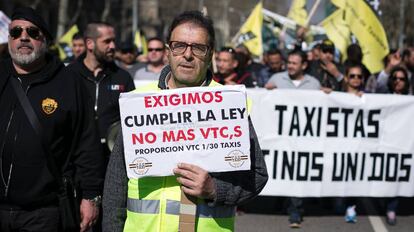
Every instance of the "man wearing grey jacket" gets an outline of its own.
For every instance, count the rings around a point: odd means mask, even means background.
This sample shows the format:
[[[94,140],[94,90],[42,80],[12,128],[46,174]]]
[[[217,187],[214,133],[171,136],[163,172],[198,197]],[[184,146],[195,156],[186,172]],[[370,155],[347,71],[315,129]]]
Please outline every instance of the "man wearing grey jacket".
[[[158,90],[191,87],[217,85],[212,79],[212,73],[208,70],[214,50],[214,32],[212,21],[206,18],[199,12],[185,12],[174,19],[169,31],[168,42],[168,53],[169,65],[162,70],[158,84]],[[232,209],[232,216],[234,220],[234,206],[245,202],[257,196],[266,184],[268,176],[263,156],[252,124],[249,119],[251,164],[251,169],[246,171],[215,173],[209,173],[196,165],[186,164],[180,164],[173,171],[178,177],[174,178],[175,183],[167,187],[171,188],[176,185],[180,185],[181,191],[190,196],[195,197],[205,202],[203,207],[213,211],[219,208]],[[147,203],[155,200],[129,199],[134,193],[128,193],[128,187],[133,188],[137,186],[129,184],[126,171],[122,136],[119,136],[111,155],[106,175],[103,206],[103,231],[152,231],[159,226],[154,224],[158,223],[162,226],[169,225],[166,231],[177,231],[178,217],[158,217],[153,215],[170,213],[168,209],[159,208],[152,213],[150,207],[146,207],[141,204],[136,207],[130,207],[133,202]],[[224,228],[232,230],[234,221],[224,226],[225,223],[218,223],[212,226],[219,229]],[[196,222],[197,229],[208,231],[213,229],[201,226],[201,219]],[[152,194],[138,194],[144,198]],[[143,183],[140,178],[136,185],[142,185]],[[147,219],[152,217],[157,217],[156,221]],[[221,216],[217,214],[210,217],[216,218]],[[200,212],[197,202],[197,215]],[[222,215],[228,212],[218,212]],[[150,188],[155,188],[153,184]]]

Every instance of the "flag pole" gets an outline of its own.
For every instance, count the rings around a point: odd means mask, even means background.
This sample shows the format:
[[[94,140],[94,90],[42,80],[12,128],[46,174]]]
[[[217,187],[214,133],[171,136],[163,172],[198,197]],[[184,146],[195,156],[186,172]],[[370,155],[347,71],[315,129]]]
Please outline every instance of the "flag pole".
[[[313,6],[309,14],[305,24],[305,27],[308,27],[309,23],[311,19],[315,13],[317,8],[319,5],[321,1],[320,0],[316,0],[316,1]]]

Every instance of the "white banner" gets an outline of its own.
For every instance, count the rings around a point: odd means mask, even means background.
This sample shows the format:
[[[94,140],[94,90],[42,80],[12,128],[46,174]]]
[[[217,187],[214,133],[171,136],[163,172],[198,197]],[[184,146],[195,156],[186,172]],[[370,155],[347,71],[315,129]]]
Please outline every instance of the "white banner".
[[[8,37],[9,33],[8,28],[11,21],[10,20],[1,10],[0,12],[0,44],[7,43],[8,41]]]
[[[138,178],[146,176],[164,176],[173,175],[173,170],[180,161],[197,165],[210,172],[219,172],[245,170],[250,169],[250,150],[249,129],[246,106],[246,91],[244,86],[225,86],[212,88],[202,87],[184,88],[172,90],[155,91],[150,93],[122,93],[119,100],[120,104],[121,120],[127,172],[129,178]]]
[[[372,197],[395,196],[414,196],[414,160],[413,156],[414,148],[414,97],[410,96],[384,95],[365,94],[361,97],[345,93],[336,93],[326,94],[320,91],[288,90],[248,90],[248,96],[253,100],[251,116],[255,128],[264,154],[269,174],[269,180],[261,195],[310,197],[329,196],[365,196]]]

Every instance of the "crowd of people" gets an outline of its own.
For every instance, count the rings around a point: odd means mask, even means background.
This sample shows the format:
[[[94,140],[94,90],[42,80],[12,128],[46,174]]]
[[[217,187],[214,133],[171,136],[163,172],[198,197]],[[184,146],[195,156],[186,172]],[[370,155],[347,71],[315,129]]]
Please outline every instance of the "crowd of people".
[[[346,92],[360,97],[365,93],[374,93],[408,95],[413,94],[413,81],[412,74],[414,70],[414,47],[407,47],[403,51],[393,50],[384,59],[384,69],[379,73],[372,74],[362,62],[363,56],[361,47],[357,44],[350,45],[347,50],[347,58],[343,63],[335,62],[335,44],[327,39],[316,44],[309,52],[296,49],[287,52],[286,59],[282,51],[276,50],[270,51],[265,54],[262,62],[255,63],[248,58],[249,62],[244,62],[243,56],[249,56],[248,52],[237,52],[238,48],[225,47],[217,52],[216,61],[217,71],[214,77],[216,81],[225,85],[234,84],[243,84],[247,87],[273,89],[302,89],[323,91],[328,94],[334,91]],[[302,198],[292,197],[288,199],[287,211],[289,215],[290,227],[295,228],[300,228],[304,210]],[[350,202],[337,199],[335,206],[336,213],[345,214],[345,221],[352,223],[357,222],[355,200]],[[386,199],[385,209],[386,221],[389,225],[396,225],[396,213],[398,205],[398,198]],[[246,51],[246,47],[242,47],[241,51]]]
[[[220,86],[214,80],[210,68],[215,46],[215,34],[212,20],[197,11],[184,12],[176,17],[170,27],[166,41],[156,38],[148,39],[148,55],[136,59],[136,48],[129,43],[124,43],[116,49],[116,35],[114,26],[104,22],[87,23],[82,35],[78,34],[73,37],[73,56],[61,62],[56,55],[47,51],[53,40],[47,24],[37,12],[29,7],[19,7],[12,13],[8,39],[8,56],[0,61],[0,68],[3,72],[0,79],[0,160],[0,228],[1,232],[16,231],[73,232],[96,231],[157,231],[160,227],[164,231],[178,231],[180,217],[193,222],[180,225],[200,231],[234,231],[235,206],[256,197],[264,187],[268,178],[267,171],[262,152],[252,124],[249,119],[251,169],[234,173],[210,173],[195,164],[178,163],[171,176],[163,177],[127,178],[122,133],[118,137],[111,153],[107,134],[120,120],[119,97],[121,93],[135,90],[134,79],[151,81],[146,90],[159,91],[186,87],[209,86]],[[184,194],[188,201],[179,201]]]
[[[149,179],[147,184],[126,177],[122,136],[118,137],[112,156],[108,143],[108,130],[120,120],[118,100],[120,93],[134,90],[139,81],[157,81],[156,90],[186,87],[242,84],[249,88],[321,90],[328,94],[335,90],[361,96],[365,93],[413,94],[414,46],[390,52],[384,59],[384,69],[379,73],[371,73],[362,62],[363,56],[361,47],[357,44],[350,45],[347,50],[347,59],[342,63],[337,61],[334,42],[326,39],[315,45],[308,51],[303,51],[299,48],[289,51],[275,49],[265,52],[261,60],[254,59],[245,45],[215,49],[213,22],[198,12],[186,12],[175,18],[165,40],[158,37],[148,39],[146,56],[139,53],[132,41],[123,41],[116,46],[116,33],[114,27],[104,22],[89,23],[82,34],[74,34],[72,44],[73,56],[63,61],[65,65],[54,56],[46,52],[53,39],[44,20],[33,9],[25,7],[14,11],[9,29],[9,58],[4,58],[0,65],[4,72],[0,81],[0,105],[3,112],[0,117],[0,172],[2,180],[0,187],[0,231],[12,231],[31,227],[38,231],[60,231],[57,203],[61,182],[56,180],[63,176],[74,176],[80,199],[80,230],[85,231],[92,228],[96,231],[127,231],[144,225],[143,231],[149,231],[154,225],[146,224],[140,225],[141,221],[152,220],[145,212],[144,204],[157,199],[131,191],[139,191],[131,186],[160,185],[166,181],[178,191],[175,187],[182,185],[182,191],[204,200],[197,203],[197,207],[234,212],[233,207],[256,196],[267,182],[267,173],[263,157],[253,127],[250,122],[252,154],[255,169],[235,174],[212,175],[194,165],[182,164],[173,171],[181,178]],[[303,215],[303,199],[291,196],[287,210],[291,227],[300,228]],[[200,218],[199,226],[233,228],[234,214],[230,213],[222,217],[223,225],[214,225]],[[391,225],[396,224],[397,197],[387,203],[387,222]],[[346,218],[347,222],[356,222],[354,203],[347,203]],[[25,97],[21,99],[13,83],[15,79],[34,109],[23,104]],[[46,169],[51,169],[49,153],[59,169],[59,177]],[[105,185],[103,217],[100,212],[104,181]],[[11,209],[19,215],[18,220],[9,214]],[[168,191],[158,192],[161,188],[151,190],[166,195]],[[47,220],[32,220],[43,215]],[[180,201],[173,195],[169,201]],[[28,107],[35,115],[27,113]],[[99,227],[103,221],[104,228]],[[174,222],[173,227],[179,226]]]

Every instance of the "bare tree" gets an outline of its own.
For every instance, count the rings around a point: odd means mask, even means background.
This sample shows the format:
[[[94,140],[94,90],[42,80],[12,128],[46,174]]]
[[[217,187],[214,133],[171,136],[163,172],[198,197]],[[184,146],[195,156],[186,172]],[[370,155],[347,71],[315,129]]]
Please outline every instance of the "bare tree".
[[[77,5],[74,16],[71,19],[69,25],[71,25],[75,24],[79,17],[82,11],[83,4],[83,0],[78,0],[77,3]]]
[[[58,23],[57,29],[56,38],[57,39],[61,37],[65,31],[65,27],[67,22],[67,16],[68,0],[60,0],[59,3]]]
[[[35,0],[31,5],[30,3],[30,7],[34,9],[36,9],[41,2],[41,0]]]
[[[101,21],[105,21],[107,20],[111,10],[111,0],[105,0],[105,6],[101,17]]]

